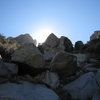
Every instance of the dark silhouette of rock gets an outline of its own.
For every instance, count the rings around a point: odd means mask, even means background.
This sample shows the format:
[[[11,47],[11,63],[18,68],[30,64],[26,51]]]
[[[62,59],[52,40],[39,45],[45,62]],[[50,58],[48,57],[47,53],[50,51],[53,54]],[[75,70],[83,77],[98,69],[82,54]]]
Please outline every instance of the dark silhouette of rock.
[[[80,52],[82,52],[84,48],[84,45],[82,41],[77,41],[75,44],[75,51]]]
[[[94,31],[94,32],[90,37],[90,41],[93,40],[100,38],[100,31]]]
[[[86,51],[89,53],[100,54],[100,38],[96,39],[95,39],[88,42],[87,45]]]
[[[41,43],[39,43],[37,48],[38,48],[41,53],[44,54],[44,50]]]
[[[73,49],[73,44],[72,43],[67,37],[61,36],[60,41],[58,48],[64,51],[71,52]]]
[[[2,47],[4,46],[0,46],[0,52],[1,58],[3,61],[7,61],[11,60],[11,56],[14,52],[14,51],[13,47],[12,49],[8,49],[7,51],[7,48]]]

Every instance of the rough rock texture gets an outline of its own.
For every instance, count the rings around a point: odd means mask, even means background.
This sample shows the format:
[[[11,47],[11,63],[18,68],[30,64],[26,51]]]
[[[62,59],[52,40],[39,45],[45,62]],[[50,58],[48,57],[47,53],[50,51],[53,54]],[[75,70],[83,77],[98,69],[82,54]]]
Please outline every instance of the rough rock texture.
[[[1,60],[0,62],[0,76],[4,76],[7,77],[10,73],[6,66],[5,65]]]
[[[36,41],[32,39],[32,37],[28,34],[24,34],[20,35],[18,37],[14,38],[18,43],[22,45],[28,43],[33,43],[35,46],[36,42]]]
[[[46,71],[44,75],[44,77],[42,81],[44,81],[42,82],[48,85],[52,88],[56,88],[60,85],[59,78],[57,74],[52,72]]]
[[[46,62],[47,61],[51,61],[53,57],[54,57],[56,53],[52,51],[49,51],[45,52],[43,56]]]
[[[100,88],[100,69],[99,69],[96,75],[96,80]]]
[[[59,78],[57,74],[58,73],[51,72],[47,70],[48,71],[42,72],[44,73],[37,75],[39,76],[34,77],[33,81],[36,83],[40,83],[45,84],[53,89],[57,88],[60,84]]]
[[[64,77],[74,74],[77,69],[77,61],[76,57],[68,53],[64,52],[60,51],[62,52],[59,52],[56,54],[52,60],[50,65],[51,71],[56,72],[57,72],[60,77]]]
[[[51,33],[46,40],[42,45],[43,49],[46,51],[51,50],[57,47],[59,43],[59,39],[52,33]]]
[[[0,62],[0,76],[7,77],[11,76],[12,75],[17,75],[18,71],[18,66],[16,64],[10,63],[5,63],[1,61]]]
[[[16,64],[12,63],[4,63],[4,64],[11,74],[12,72],[13,75],[17,75],[18,71],[18,66]]]
[[[72,43],[67,37],[61,36],[60,41],[58,48],[61,50],[70,52],[71,51],[73,50],[73,44]]]
[[[0,100],[59,100],[59,98],[56,94],[56,93],[51,90],[47,88],[45,87],[47,86],[37,84],[37,85],[27,82],[23,81],[22,80],[21,84],[17,84],[11,83],[0,84],[0,98],[1,98]]]
[[[78,67],[82,67],[82,65],[84,65],[88,58],[89,57],[85,54],[79,53],[75,54],[72,54],[77,57],[77,63]]]
[[[12,56],[11,60],[15,62],[24,63],[32,67],[37,68],[42,68],[44,65],[44,60],[42,55],[36,47],[37,46],[35,46],[32,44],[26,44],[24,45],[19,49],[14,52]]]
[[[77,79],[71,83],[67,84],[69,85],[64,86],[64,89],[68,91],[71,95],[73,99],[85,100],[89,100],[91,97],[92,99],[92,97],[94,94],[98,89],[99,88],[96,82],[95,78],[95,74],[92,72],[88,72],[90,73],[87,73],[81,76]]]

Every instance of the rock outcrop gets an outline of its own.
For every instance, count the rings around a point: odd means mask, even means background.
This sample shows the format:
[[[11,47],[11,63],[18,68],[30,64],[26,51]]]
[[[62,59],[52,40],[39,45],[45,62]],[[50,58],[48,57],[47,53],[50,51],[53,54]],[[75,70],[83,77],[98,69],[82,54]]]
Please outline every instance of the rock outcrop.
[[[0,100],[100,100],[100,38],[91,40],[87,44],[83,44],[82,41],[77,41],[74,48],[72,42],[67,37],[63,36],[59,38],[52,33],[49,36],[43,44],[39,44],[39,46],[34,45],[34,43],[36,43],[29,34],[21,35],[15,38],[6,38],[0,34],[0,87]]]
[[[57,52],[62,51],[66,51],[71,52],[73,49],[73,45],[71,41],[66,37],[64,36],[59,37],[61,38],[56,37],[53,33],[51,34],[50,34],[46,40],[42,45],[42,47],[44,50],[45,51],[53,51]]]
[[[23,45],[27,43],[34,43],[32,44],[36,45],[36,40],[32,40],[34,39],[28,34],[24,34],[20,35],[15,38],[14,38],[19,44]]]
[[[57,37],[52,33],[47,37],[46,41],[42,44],[42,46],[44,50],[44,51],[48,51],[54,49],[55,47],[56,49],[59,43],[59,41],[58,37]]]
[[[82,41],[77,41],[75,44],[75,51],[80,52],[82,52],[84,48],[84,45]]]
[[[71,41],[66,37],[65,36],[61,36],[58,48],[61,50],[65,51],[70,52],[73,50],[73,45]]]

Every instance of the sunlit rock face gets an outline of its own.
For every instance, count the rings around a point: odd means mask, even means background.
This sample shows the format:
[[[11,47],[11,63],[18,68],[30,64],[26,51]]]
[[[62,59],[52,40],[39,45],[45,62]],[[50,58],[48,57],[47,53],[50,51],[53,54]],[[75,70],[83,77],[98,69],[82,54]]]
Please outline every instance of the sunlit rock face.
[[[21,35],[20,35],[14,39],[18,42],[18,43],[22,45],[28,43],[34,43],[36,46],[36,40],[32,40],[34,39],[28,34],[23,34]]]

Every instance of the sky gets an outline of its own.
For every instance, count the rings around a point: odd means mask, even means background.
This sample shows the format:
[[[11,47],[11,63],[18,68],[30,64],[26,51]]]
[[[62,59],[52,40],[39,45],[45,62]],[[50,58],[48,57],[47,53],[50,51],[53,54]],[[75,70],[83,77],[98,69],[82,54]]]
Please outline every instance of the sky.
[[[85,43],[88,41],[89,41],[90,36],[92,35],[94,31],[99,30],[100,30],[100,0],[0,0],[0,33],[2,33],[7,37],[11,37],[9,36],[15,37],[21,34],[29,33],[33,38],[34,39],[36,39],[38,43],[43,42],[44,42],[47,37],[50,33],[54,33],[57,37],[64,36],[68,37],[72,42],[74,44],[76,41],[81,40]]]

